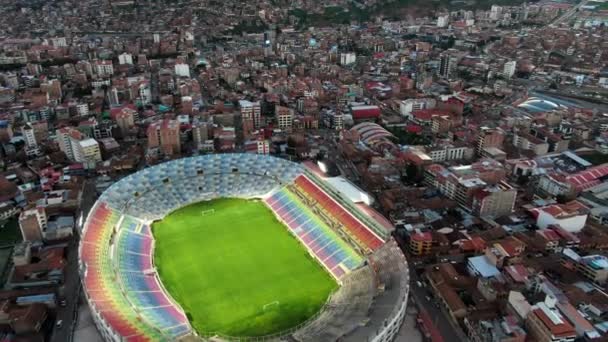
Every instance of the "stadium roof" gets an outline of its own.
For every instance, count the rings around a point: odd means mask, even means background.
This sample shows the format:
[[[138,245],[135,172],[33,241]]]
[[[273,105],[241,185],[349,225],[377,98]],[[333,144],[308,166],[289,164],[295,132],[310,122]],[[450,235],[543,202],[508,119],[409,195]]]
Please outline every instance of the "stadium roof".
[[[363,202],[368,203],[370,196],[364,191],[359,188],[348,180],[340,176],[338,177],[325,178],[325,182],[326,181],[336,189],[344,196],[350,200],[355,203]]]
[[[566,177],[567,182],[574,186],[578,190],[584,190],[594,186],[602,182],[599,179],[608,175],[608,164],[603,164],[598,166],[597,166],[575,174]]]
[[[379,125],[374,123],[364,122],[366,123],[361,123],[356,125],[352,127],[351,131],[355,131],[360,135],[361,139],[364,143],[369,144],[375,141],[381,139],[386,139],[395,136],[389,132],[385,129]]]

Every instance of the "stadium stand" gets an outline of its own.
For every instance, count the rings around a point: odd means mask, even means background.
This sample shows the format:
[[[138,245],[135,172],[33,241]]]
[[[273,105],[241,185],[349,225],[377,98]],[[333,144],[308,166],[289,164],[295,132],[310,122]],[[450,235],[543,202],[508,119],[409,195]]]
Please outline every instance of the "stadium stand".
[[[299,191],[307,197],[314,203],[321,207],[324,213],[335,221],[338,227],[343,227],[346,234],[350,236],[363,248],[369,251],[373,251],[383,245],[384,241],[368,228],[335,200],[320,188],[312,181],[304,175],[300,175],[295,179],[295,183]]]
[[[185,313],[166,291],[157,276],[153,261],[154,241],[150,228],[151,223],[188,204],[220,197],[261,198],[308,250],[342,285],[332,296],[323,310],[296,330],[283,333],[292,341],[334,341],[338,339],[349,341],[390,341],[403,319],[407,297],[407,263],[393,240],[384,244],[385,237],[374,222],[360,214],[353,205],[346,202],[297,164],[281,159],[256,154],[215,154],[176,160],[150,167],[121,179],[104,192],[89,212],[83,228],[79,251],[82,283],[94,322],[105,341],[160,341],[179,340],[185,337],[196,337]]]
[[[362,258],[342,240],[330,228],[314,215],[312,211],[285,187],[265,199],[265,201],[290,230],[307,248],[312,255],[338,280],[345,274],[351,271],[357,267],[362,263]]]
[[[291,338],[296,341],[317,341],[321,342],[338,341],[358,342],[363,341],[392,341],[397,333],[405,317],[406,311],[407,298],[409,291],[409,277],[406,259],[395,242],[391,240],[377,250],[370,258],[370,264],[362,267],[343,277],[341,287],[330,299],[324,311],[312,322],[292,334]]]

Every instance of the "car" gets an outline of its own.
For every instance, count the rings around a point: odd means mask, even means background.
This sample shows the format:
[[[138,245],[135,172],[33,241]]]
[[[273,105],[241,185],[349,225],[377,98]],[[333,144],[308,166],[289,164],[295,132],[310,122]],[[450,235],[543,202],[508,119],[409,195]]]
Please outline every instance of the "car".
[[[65,300],[61,300],[59,304],[61,307],[66,307],[67,303],[67,301]]]
[[[56,327],[57,329],[61,329],[63,324],[63,320],[58,320],[56,323]]]
[[[422,287],[423,286],[422,282],[418,281],[416,283],[418,287]]]

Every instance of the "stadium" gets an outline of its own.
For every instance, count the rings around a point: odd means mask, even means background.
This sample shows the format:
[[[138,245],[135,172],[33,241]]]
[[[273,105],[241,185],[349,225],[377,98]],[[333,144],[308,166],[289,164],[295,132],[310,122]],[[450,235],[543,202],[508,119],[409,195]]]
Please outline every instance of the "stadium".
[[[199,341],[203,340],[352,341],[392,341],[404,320],[409,288],[408,267],[404,256],[390,235],[390,227],[367,206],[352,201],[311,167],[272,157],[252,154],[214,154],[174,160],[148,168],[119,180],[102,194],[88,214],[83,226],[79,251],[80,271],[84,293],[98,330],[105,341]]]

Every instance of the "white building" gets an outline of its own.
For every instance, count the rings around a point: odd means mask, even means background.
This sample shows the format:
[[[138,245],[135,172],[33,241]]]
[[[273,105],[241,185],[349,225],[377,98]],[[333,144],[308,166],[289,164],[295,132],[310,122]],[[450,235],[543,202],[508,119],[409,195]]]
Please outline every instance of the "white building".
[[[133,59],[131,54],[127,53],[123,53],[118,56],[118,58],[119,64],[122,65],[127,64],[132,65],[133,63]]]
[[[89,114],[89,107],[87,103],[82,103],[84,104],[80,104],[76,105],[76,110],[79,116],[88,116]]]
[[[257,154],[261,154],[266,155],[270,153],[270,147],[269,140],[267,139],[260,139],[258,140],[257,141]]]
[[[36,147],[37,145],[36,136],[35,138],[34,130],[30,124],[28,123],[21,128],[21,131],[25,141],[27,147]]]
[[[352,64],[356,62],[356,54],[353,52],[350,52],[346,53],[341,53],[340,56],[340,64],[343,65],[348,65]]]
[[[446,15],[442,16],[438,16],[437,23],[437,27],[445,28],[446,27],[449,25],[449,15]]]
[[[531,210],[536,217],[536,224],[541,229],[545,229],[552,225],[558,225],[563,229],[571,233],[576,233],[581,231],[585,225],[588,215],[584,206],[577,201],[573,201],[565,204],[554,204],[537,208]]]
[[[138,92],[138,98],[142,105],[146,105],[152,102],[152,95],[150,86],[148,82],[143,82],[139,85]]]
[[[95,64],[95,70],[97,75],[102,77],[109,76],[113,75],[114,70],[113,69],[113,65],[111,60],[97,60]]]
[[[71,130],[66,128],[62,128],[62,129],[57,130],[57,134],[56,139],[60,149],[66,155],[68,159],[73,159],[73,154],[72,147],[70,141],[70,136]]]
[[[433,162],[440,162],[454,160],[458,160],[465,159],[465,156],[472,153],[467,153],[467,151],[471,147],[446,146],[441,146],[439,147],[430,149],[427,154],[432,158]]]
[[[490,14],[490,19],[495,21],[500,19],[502,16],[502,7],[500,6],[494,5],[491,7]]]
[[[65,37],[58,37],[54,38],[51,38],[51,45],[53,45],[55,47],[67,47],[67,41]]]
[[[181,77],[190,77],[189,65],[184,63],[179,63],[175,65],[175,72],[176,76]]]
[[[404,117],[410,118],[413,111],[425,109],[430,109],[435,108],[436,104],[436,100],[431,98],[423,98],[419,99],[409,99],[405,100],[400,103],[400,111],[401,115],[406,116]]]
[[[512,78],[516,71],[517,61],[513,60],[505,63],[503,69],[503,75],[508,78]]]
[[[94,139],[90,138],[81,140],[77,140],[72,138],[71,141],[72,145],[72,149],[74,152],[74,160],[84,164],[86,168],[94,168],[96,163],[102,160],[99,146],[98,142]]]

